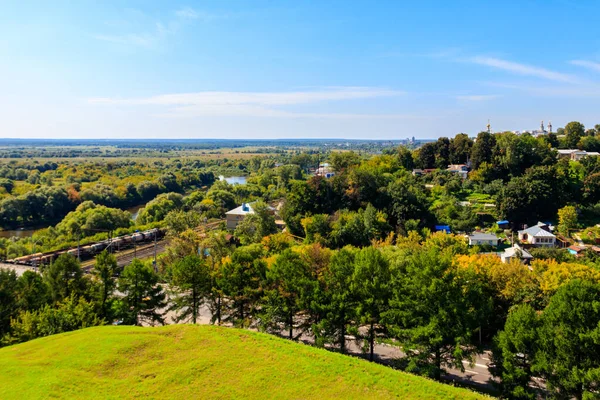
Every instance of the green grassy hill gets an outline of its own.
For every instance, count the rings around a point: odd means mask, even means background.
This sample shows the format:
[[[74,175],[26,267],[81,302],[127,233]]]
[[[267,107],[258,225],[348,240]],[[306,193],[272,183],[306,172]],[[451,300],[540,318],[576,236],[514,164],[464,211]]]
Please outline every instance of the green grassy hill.
[[[97,327],[39,339],[26,343],[0,349],[0,399],[65,398],[178,398],[256,398],[306,399],[393,398],[467,399],[481,397],[475,393],[397,371],[362,360],[291,342],[268,335],[242,330],[210,326],[177,325],[158,328],[118,327]]]

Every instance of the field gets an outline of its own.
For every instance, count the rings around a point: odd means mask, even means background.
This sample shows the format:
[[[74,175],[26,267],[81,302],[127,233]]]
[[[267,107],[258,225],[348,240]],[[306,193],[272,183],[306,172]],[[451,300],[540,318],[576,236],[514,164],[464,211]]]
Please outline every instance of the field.
[[[247,398],[316,399],[339,398],[467,399],[481,397],[475,393],[397,371],[362,360],[291,342],[268,335],[242,330],[210,326],[176,325],[158,328],[120,327],[97,327],[39,339],[0,350],[0,399],[70,398]]]

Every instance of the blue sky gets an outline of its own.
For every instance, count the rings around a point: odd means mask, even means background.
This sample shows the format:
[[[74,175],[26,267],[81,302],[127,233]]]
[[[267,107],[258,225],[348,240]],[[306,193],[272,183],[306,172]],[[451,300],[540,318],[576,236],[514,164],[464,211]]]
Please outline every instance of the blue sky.
[[[588,126],[600,123],[600,3],[593,1],[299,1],[196,1],[180,2],[136,1],[55,1],[0,1],[0,137],[47,138],[239,138],[332,137],[377,139],[434,138],[464,132],[474,135],[491,120],[493,130],[537,129],[541,120],[552,121],[554,129],[576,119]]]

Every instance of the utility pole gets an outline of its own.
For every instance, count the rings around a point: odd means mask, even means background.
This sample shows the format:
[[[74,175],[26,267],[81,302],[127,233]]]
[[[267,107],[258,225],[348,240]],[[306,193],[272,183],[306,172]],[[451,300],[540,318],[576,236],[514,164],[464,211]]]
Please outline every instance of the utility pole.
[[[77,245],[77,256],[78,262],[81,262],[80,251],[80,236],[82,235],[78,234]]]
[[[154,230],[153,234],[154,236],[154,258],[153,263],[155,272],[159,272],[157,270],[157,230]]]
[[[33,266],[35,271],[37,271],[37,266],[34,260],[35,260],[35,257],[33,257],[32,262],[32,266]],[[37,241],[33,240],[32,251],[33,256],[35,253],[35,246],[36,242]]]

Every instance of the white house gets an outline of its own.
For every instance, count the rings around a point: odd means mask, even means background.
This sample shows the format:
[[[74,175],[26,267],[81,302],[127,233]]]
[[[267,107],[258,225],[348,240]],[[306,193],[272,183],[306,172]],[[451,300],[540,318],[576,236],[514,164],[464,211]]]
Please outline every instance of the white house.
[[[467,165],[463,164],[451,164],[453,165],[449,165],[447,170],[455,173],[462,177],[460,178],[466,179],[468,175],[469,169]]]
[[[483,245],[498,246],[498,237],[494,234],[479,232],[475,232],[470,235],[466,236],[468,237],[469,245]]]
[[[538,224],[529,228],[522,230],[518,231],[518,236],[519,240],[523,243],[532,245],[536,247],[555,247],[556,237],[551,231],[549,226],[538,221]]]
[[[504,252],[500,254],[501,260],[504,263],[509,263],[513,259],[520,259],[522,262],[527,263],[534,257],[524,249],[517,245],[512,246],[514,247],[510,247],[504,250]]]
[[[242,205],[236,208],[226,212],[226,224],[228,229],[235,229],[240,222],[244,219],[246,215],[255,213],[251,206],[251,205],[247,203],[243,203]]]
[[[335,174],[329,163],[321,163],[317,169],[315,174],[318,176],[322,176],[326,178],[330,178],[334,176]]]
[[[600,154],[600,153],[596,152],[588,152],[584,150],[572,149],[559,149],[561,150],[557,150],[559,158],[563,157],[565,158],[569,158],[573,161],[578,161],[588,156],[599,156]]]

